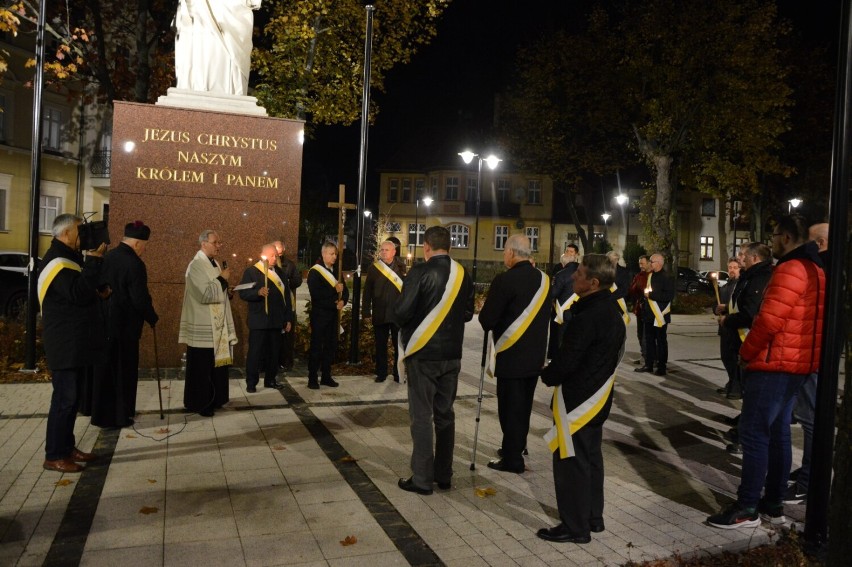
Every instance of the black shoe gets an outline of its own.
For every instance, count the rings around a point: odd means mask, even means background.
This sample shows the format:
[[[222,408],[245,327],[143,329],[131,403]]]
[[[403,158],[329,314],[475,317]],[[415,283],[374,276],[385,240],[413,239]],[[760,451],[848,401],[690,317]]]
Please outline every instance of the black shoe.
[[[421,488],[414,485],[412,476],[407,479],[400,478],[398,482],[398,486],[405,491],[414,493],[422,495],[430,495],[434,492],[431,488],[427,489]]]
[[[633,369],[634,372],[645,373],[649,373],[653,372],[653,370],[643,366],[638,367]]]
[[[604,531],[605,531],[605,526],[603,522],[597,523],[591,523],[590,521],[590,531],[594,533],[600,533]]]
[[[498,448],[497,452],[497,456],[502,458],[503,454],[502,448]],[[528,449],[526,447],[522,452],[522,453],[524,456],[528,456],[529,454]]]
[[[510,466],[505,463],[503,459],[489,461],[487,465],[489,468],[503,472],[510,472],[518,474],[522,474],[525,470],[525,467],[522,463],[519,467],[517,466]]]
[[[721,387],[716,389],[716,393],[723,395],[726,395],[728,391],[726,387]]]
[[[728,399],[735,400],[741,400],[742,398],[742,393],[740,392],[731,391],[726,394],[726,398]]]
[[[254,386],[249,386],[245,389],[249,393],[256,393],[257,391],[256,387]]]
[[[273,383],[265,383],[264,386],[266,388],[278,389],[282,389],[283,385],[279,383],[275,382]]]
[[[540,538],[548,541],[562,543],[572,543],[583,544],[591,542],[591,535],[579,536],[573,536],[563,524],[561,524],[552,528],[543,528],[539,530],[536,535]]]
[[[207,417],[211,417],[214,415],[214,411],[211,409],[206,409],[198,412],[200,416]]]
[[[726,450],[729,454],[736,455],[741,455],[743,454],[741,445],[738,443],[731,443],[726,446]]]
[[[804,504],[807,500],[807,490],[802,490],[798,483],[798,482],[788,487],[782,499],[783,504],[795,505]]]
[[[308,383],[308,388],[311,389],[316,390],[320,388],[320,387],[319,383],[315,380],[309,380]]]
[[[386,377],[378,376],[377,376],[374,381],[377,383],[381,383],[386,381]]]
[[[653,372],[653,374],[657,376],[666,376],[667,372],[665,369],[659,369]]]
[[[447,490],[451,490],[452,486],[451,482],[436,482],[437,485],[439,489],[446,491]]]
[[[335,379],[328,377],[330,378],[324,378],[320,380],[320,385],[331,387],[335,388],[339,386],[339,383],[334,380]]]

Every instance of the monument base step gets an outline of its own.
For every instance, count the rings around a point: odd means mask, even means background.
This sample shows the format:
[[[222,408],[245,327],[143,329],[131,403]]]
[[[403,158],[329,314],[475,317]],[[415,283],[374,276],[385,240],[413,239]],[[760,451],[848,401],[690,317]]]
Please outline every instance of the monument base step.
[[[158,98],[156,105],[197,110],[213,111],[260,116],[268,116],[264,107],[258,105],[257,97],[247,96],[241,96],[173,88],[168,89],[167,94]]]

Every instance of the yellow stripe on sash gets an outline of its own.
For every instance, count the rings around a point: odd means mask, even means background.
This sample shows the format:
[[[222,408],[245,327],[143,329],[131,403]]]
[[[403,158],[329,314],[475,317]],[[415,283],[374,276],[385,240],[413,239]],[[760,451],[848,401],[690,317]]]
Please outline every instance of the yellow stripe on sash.
[[[311,267],[311,270],[317,271],[332,287],[336,287],[338,282],[336,278],[332,275],[330,271],[323,267],[318,264],[316,264]]]
[[[747,326],[742,328],[738,328],[737,332],[741,342],[744,342],[750,330]],[[729,302],[728,308],[729,314],[733,314],[738,313],[737,307],[732,298]]]
[[[519,315],[504,331],[495,343],[489,334],[489,351],[487,372],[489,376],[493,378],[496,367],[496,355],[510,348],[517,342],[533,321],[538,314],[549,294],[550,282],[548,277],[538,269],[541,277],[540,285],[530,302]]]
[[[670,313],[670,303],[662,310],[660,309],[658,304],[656,301],[648,299],[648,304],[655,318],[654,323],[654,327],[662,327],[666,324],[664,317],[665,315]]]
[[[262,273],[266,273],[269,280],[272,280],[281,293],[283,298],[285,295],[284,284],[274,269],[269,269],[263,265],[262,261],[258,261],[254,266],[256,268]]]
[[[397,291],[401,292],[402,288],[402,280],[397,273],[390,269],[390,267],[381,261],[376,261],[374,264],[379,271],[383,275],[396,287]]]
[[[601,411],[610,395],[614,385],[615,373],[592,396],[569,412],[566,407],[561,391],[561,385],[555,387],[551,407],[555,425],[543,436],[552,452],[559,450],[559,459],[574,457],[575,453],[571,436],[584,426]]]
[[[629,312],[627,308],[626,301],[622,298],[618,298],[617,302],[622,313],[622,318],[627,326],[630,321]],[[618,287],[614,282],[610,289],[611,293],[615,293]]]
[[[38,279],[38,297],[40,306],[43,306],[43,301],[49,287],[52,282],[62,269],[71,269],[82,273],[82,267],[74,261],[66,258],[58,257],[50,261],[42,270]]]

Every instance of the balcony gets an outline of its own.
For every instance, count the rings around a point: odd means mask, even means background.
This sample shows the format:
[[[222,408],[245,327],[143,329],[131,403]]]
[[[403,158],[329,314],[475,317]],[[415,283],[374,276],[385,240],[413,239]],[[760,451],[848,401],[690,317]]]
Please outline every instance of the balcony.
[[[102,150],[104,151],[95,152],[90,165],[90,174],[96,178],[109,178],[111,171],[111,150]]]
[[[511,202],[503,202],[481,201],[480,206],[480,216],[499,218],[516,218],[520,217],[520,204]],[[476,216],[476,201],[465,201],[465,216]]]

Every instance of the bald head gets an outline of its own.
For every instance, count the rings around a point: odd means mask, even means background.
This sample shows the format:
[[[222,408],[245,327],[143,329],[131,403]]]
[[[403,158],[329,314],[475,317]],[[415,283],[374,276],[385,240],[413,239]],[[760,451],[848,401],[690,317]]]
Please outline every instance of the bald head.
[[[818,223],[809,227],[808,234],[808,238],[816,243],[820,252],[825,252],[828,248],[829,223]]]

